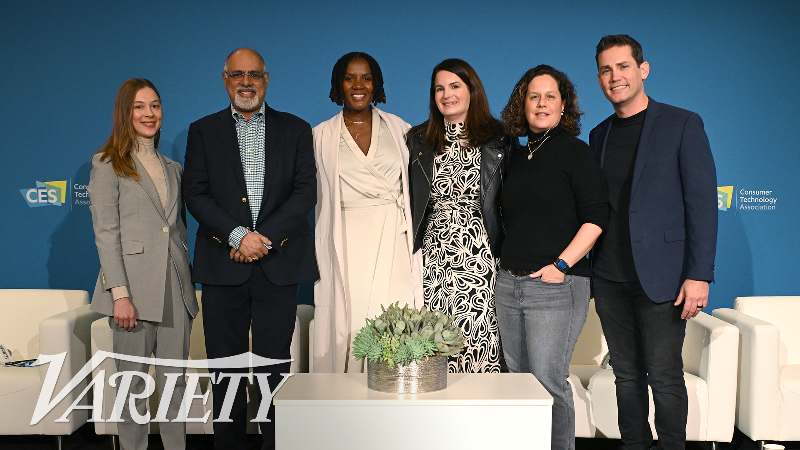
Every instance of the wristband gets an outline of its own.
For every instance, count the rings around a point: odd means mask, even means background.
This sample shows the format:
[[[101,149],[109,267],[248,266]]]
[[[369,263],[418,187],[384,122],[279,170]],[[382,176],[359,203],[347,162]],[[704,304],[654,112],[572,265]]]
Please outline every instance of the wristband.
[[[571,267],[564,260],[559,258],[553,264],[559,271],[565,274],[567,273],[567,272]]]

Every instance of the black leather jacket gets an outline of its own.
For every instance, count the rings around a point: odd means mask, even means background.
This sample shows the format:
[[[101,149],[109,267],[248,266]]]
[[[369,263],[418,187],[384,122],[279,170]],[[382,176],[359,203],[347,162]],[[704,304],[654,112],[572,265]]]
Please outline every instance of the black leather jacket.
[[[480,199],[483,222],[488,236],[489,245],[494,257],[499,257],[504,233],[501,217],[499,195],[506,169],[506,161],[517,140],[502,134],[480,148],[481,154],[481,172]],[[414,252],[421,248],[429,212],[430,186],[433,172],[434,152],[424,142],[424,130],[420,130],[408,138],[407,143],[410,157],[409,166],[409,175],[412,221],[414,233]]]

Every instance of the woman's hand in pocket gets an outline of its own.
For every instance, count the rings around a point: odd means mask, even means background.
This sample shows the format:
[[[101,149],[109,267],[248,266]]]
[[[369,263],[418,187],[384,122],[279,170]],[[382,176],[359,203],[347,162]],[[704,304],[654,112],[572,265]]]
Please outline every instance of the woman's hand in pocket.
[[[537,278],[541,277],[541,281],[548,283],[563,283],[565,279],[565,274],[558,270],[553,264],[549,264],[538,271],[530,275],[531,278]]]

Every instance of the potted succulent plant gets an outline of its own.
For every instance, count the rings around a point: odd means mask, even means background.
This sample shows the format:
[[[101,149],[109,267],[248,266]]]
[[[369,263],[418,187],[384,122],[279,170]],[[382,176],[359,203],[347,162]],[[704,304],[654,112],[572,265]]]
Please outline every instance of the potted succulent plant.
[[[367,358],[368,385],[370,389],[387,392],[406,393],[420,393],[444,389],[447,384],[447,357],[461,352],[464,346],[463,331],[453,324],[453,319],[443,312],[437,311],[430,311],[426,308],[415,309],[408,306],[400,307],[398,302],[386,308],[382,307],[382,314],[373,319],[366,319],[366,325],[357,333],[353,343],[353,355],[357,360]]]

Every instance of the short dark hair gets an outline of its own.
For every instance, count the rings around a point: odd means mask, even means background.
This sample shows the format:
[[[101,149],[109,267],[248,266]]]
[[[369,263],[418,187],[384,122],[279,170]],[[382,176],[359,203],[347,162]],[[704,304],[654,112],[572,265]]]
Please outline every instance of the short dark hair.
[[[368,54],[363,52],[351,52],[341,57],[333,67],[331,79],[331,88],[329,96],[332,101],[341,107],[344,103],[343,81],[349,64],[353,59],[364,59],[368,64],[372,75],[373,91],[373,104],[386,103],[386,98],[382,73],[380,67],[376,60]]]
[[[622,35],[607,35],[602,38],[601,39],[596,48],[596,61],[599,69],[599,54],[608,49],[614,47],[620,47],[629,46],[633,57],[638,67],[644,62],[642,46],[633,38],[628,35],[620,34]]]
[[[458,59],[447,59],[438,64],[433,70],[431,77],[429,107],[429,120],[411,130],[411,135],[418,129],[425,129],[425,144],[439,154],[445,150],[445,140],[444,117],[436,103],[436,86],[435,82],[436,76],[440,71],[450,72],[458,76],[468,88],[470,95],[470,99],[465,126],[466,137],[471,147],[479,147],[489,142],[502,132],[502,123],[493,117],[491,113],[488,100],[482,83],[474,69],[465,61]]]
[[[576,136],[581,133],[580,116],[585,113],[579,108],[577,92],[573,84],[565,74],[548,65],[540,65],[527,71],[515,86],[507,104],[501,114],[505,129],[508,134],[514,136],[525,136],[530,128],[525,113],[525,105],[528,87],[531,81],[536,77],[543,75],[548,75],[554,78],[557,84],[561,98],[565,103],[564,112],[561,122],[564,129],[569,133]]]

